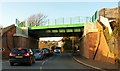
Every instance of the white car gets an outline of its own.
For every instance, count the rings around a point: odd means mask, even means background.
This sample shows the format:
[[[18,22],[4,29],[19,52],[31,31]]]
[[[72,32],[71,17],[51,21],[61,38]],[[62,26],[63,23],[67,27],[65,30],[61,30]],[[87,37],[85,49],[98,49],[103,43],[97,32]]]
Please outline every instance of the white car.
[[[54,49],[54,53],[61,53],[61,50],[59,49]]]

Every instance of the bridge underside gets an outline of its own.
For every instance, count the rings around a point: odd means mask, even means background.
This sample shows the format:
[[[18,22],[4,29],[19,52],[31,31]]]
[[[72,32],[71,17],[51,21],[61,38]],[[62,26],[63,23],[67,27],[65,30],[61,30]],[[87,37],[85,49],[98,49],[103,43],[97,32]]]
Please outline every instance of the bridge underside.
[[[29,30],[28,32],[29,36],[34,38],[37,39],[40,37],[61,37],[72,36],[76,36],[81,37],[82,36],[84,27],[83,26],[81,27],[76,27],[62,28],[57,28],[43,29],[39,29]]]

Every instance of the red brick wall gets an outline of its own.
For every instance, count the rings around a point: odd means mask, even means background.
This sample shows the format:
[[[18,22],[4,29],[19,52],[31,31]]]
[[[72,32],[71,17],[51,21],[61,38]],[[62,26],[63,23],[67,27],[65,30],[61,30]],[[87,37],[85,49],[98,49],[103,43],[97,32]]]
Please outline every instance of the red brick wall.
[[[95,51],[97,41],[98,35],[98,33],[96,32],[91,32],[89,33],[84,37],[80,40],[80,54],[85,57],[89,59],[93,59]]]
[[[15,36],[14,39],[15,43],[15,47],[18,48],[20,47],[25,48],[38,48],[38,41],[34,39],[30,38],[23,37],[19,36]]]
[[[99,13],[100,16],[104,16],[110,18],[118,18],[119,17],[118,14],[118,9],[120,8],[117,7],[115,8],[105,8],[100,10]]]
[[[10,51],[10,48],[11,50],[14,46],[13,43],[14,45],[13,38],[14,38],[13,35],[16,31],[15,25],[14,27],[8,30],[7,32],[3,33],[2,40],[2,48],[4,48],[6,50],[2,52],[2,57],[4,58],[8,58],[8,55]]]
[[[93,59],[94,58],[95,60],[102,61],[106,62],[115,63],[115,61],[114,54],[110,52],[110,50],[106,40],[103,32],[103,28],[101,24],[100,26],[100,23],[96,23],[98,30],[98,32],[91,32],[87,33],[87,35],[86,36],[82,38],[80,43],[81,47],[80,49],[81,51],[81,55],[89,59]],[[96,51],[96,56],[95,54]],[[100,43],[99,41],[100,39]],[[97,49],[98,47],[98,51]],[[93,57],[95,56],[95,58]]]
[[[6,50],[2,52],[2,58],[8,58],[9,56],[8,56],[10,52],[11,49],[13,49],[13,48],[23,47],[23,48],[38,48],[38,41],[34,39],[31,38],[22,37],[22,36],[20,36],[18,37],[18,36],[13,36],[16,33],[16,27],[14,26],[14,27],[10,28],[9,27],[5,29],[6,30],[7,29],[8,31],[7,32],[4,32],[3,36],[2,36],[2,48],[4,48]],[[8,29],[9,28],[9,29]]]
[[[115,62],[115,58],[113,53],[111,53],[110,48],[108,45],[107,41],[104,34],[102,26],[100,23],[98,23],[96,24],[98,29],[100,30],[98,31],[100,34],[99,39],[100,37],[100,43],[98,47],[98,51],[96,55],[95,60],[104,61],[105,62],[109,62],[114,64]],[[98,42],[99,44],[99,41]]]
[[[89,59],[93,59],[95,53],[97,40],[98,36],[98,32],[91,32],[87,34],[87,40],[89,51]]]
[[[119,59],[120,61],[120,29],[119,28],[118,37],[118,49],[119,55],[118,53]],[[120,3],[119,1],[119,21],[118,19],[119,23],[119,26],[120,28]]]

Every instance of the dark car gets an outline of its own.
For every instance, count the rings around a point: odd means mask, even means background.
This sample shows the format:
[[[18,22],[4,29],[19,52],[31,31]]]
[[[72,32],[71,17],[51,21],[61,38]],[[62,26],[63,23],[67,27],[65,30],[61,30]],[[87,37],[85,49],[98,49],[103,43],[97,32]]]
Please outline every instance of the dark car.
[[[13,66],[15,62],[16,63],[26,63],[30,65],[32,65],[32,63],[35,63],[35,57],[31,49],[25,48],[14,48],[9,54],[9,61],[11,66]]]
[[[61,50],[59,49],[54,49],[54,53],[61,53]]]
[[[36,60],[43,60],[44,58],[44,53],[39,49],[33,49],[33,50],[35,57]]]
[[[57,47],[54,49],[54,53],[61,53],[61,47]]]
[[[44,54],[45,58],[50,56],[50,50],[47,48],[42,48],[41,50]]]

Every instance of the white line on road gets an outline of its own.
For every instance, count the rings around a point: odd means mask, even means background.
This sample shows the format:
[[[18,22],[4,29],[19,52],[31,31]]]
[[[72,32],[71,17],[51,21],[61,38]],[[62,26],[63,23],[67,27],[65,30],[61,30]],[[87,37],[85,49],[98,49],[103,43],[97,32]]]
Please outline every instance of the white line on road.
[[[44,65],[46,61],[47,62],[49,60],[47,59],[44,61],[43,61],[41,65]],[[40,70],[44,69],[42,68],[44,67],[40,67]],[[48,58],[51,59],[53,57]]]
[[[42,67],[40,67],[40,70],[42,70]]]
[[[42,65],[46,64],[44,63],[51,59],[54,57],[51,57],[42,62]]]
[[[45,61],[44,62],[43,60],[42,65],[44,65]]]
[[[46,64],[44,63],[48,61],[48,59],[42,62],[42,65]]]
[[[48,59],[44,61],[43,61],[41,65],[44,65],[45,63]],[[44,69],[42,68],[44,67],[40,67],[40,70]]]

